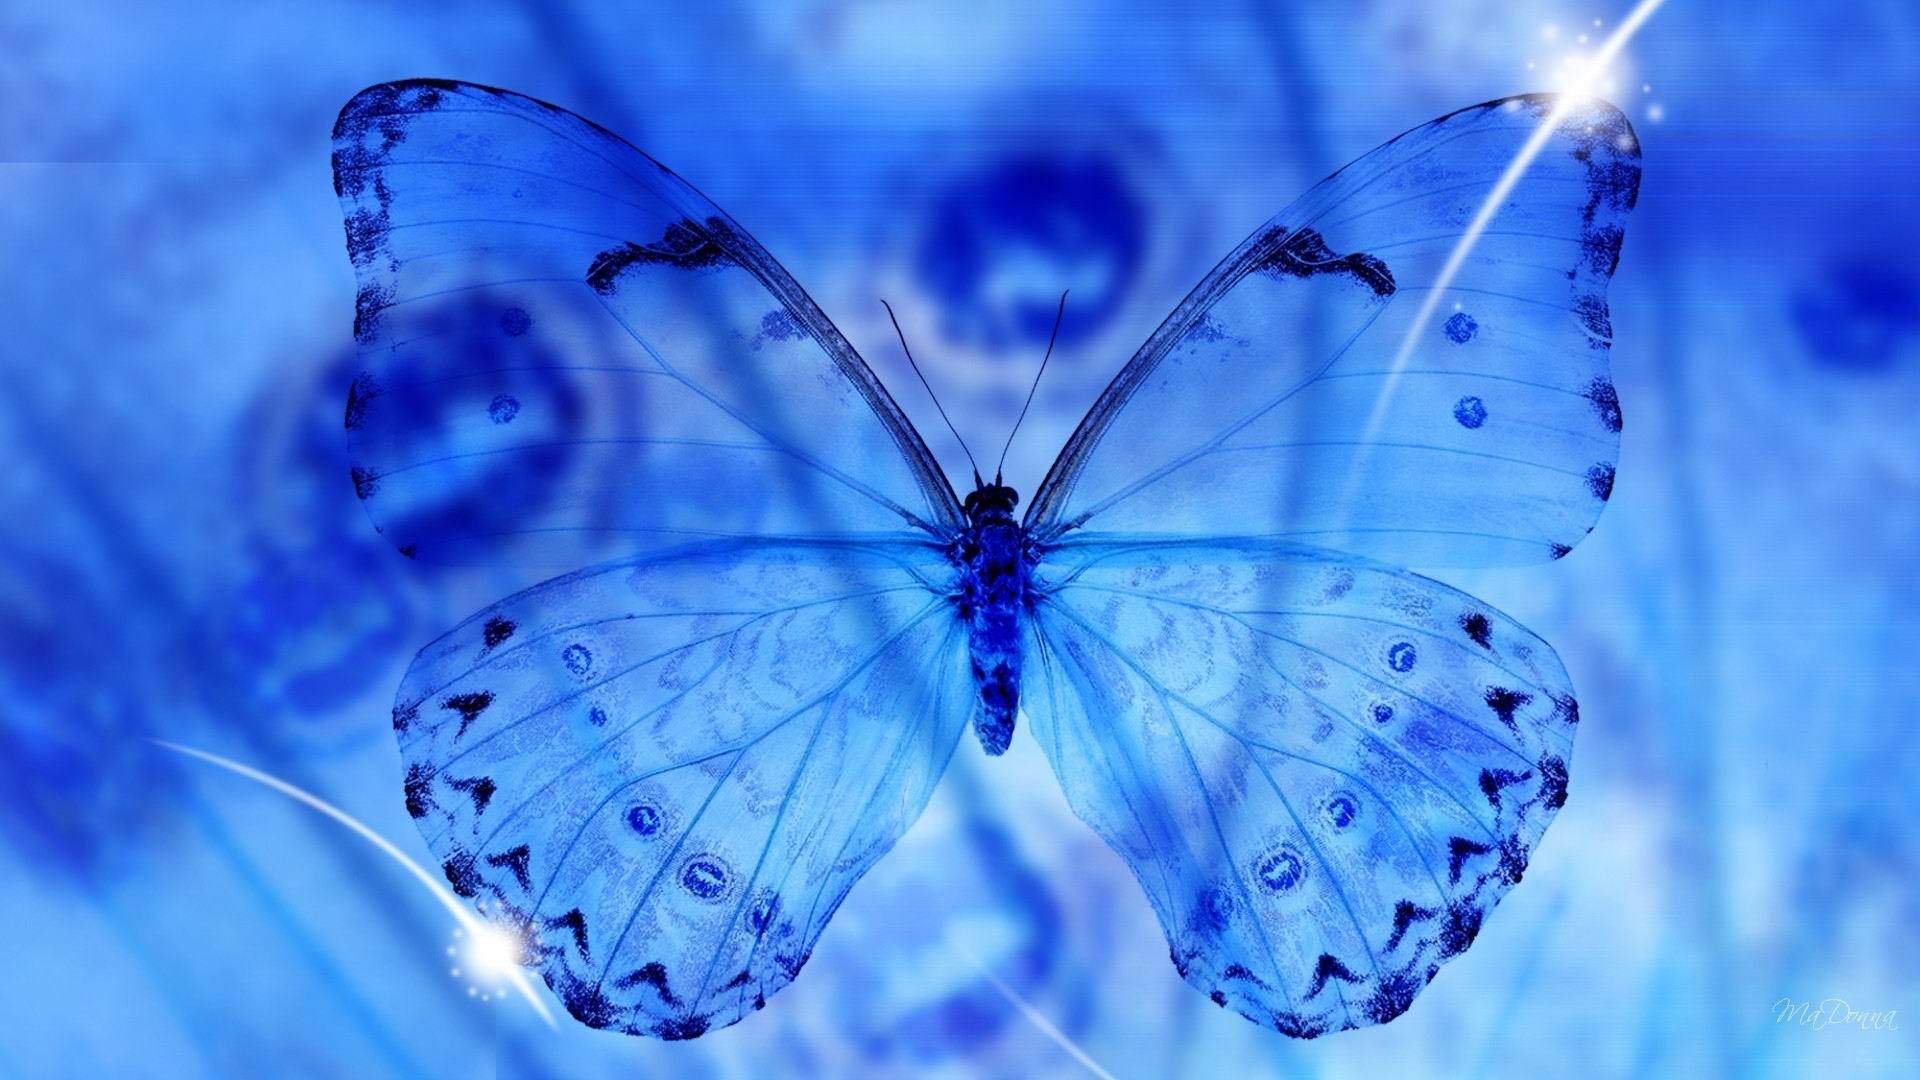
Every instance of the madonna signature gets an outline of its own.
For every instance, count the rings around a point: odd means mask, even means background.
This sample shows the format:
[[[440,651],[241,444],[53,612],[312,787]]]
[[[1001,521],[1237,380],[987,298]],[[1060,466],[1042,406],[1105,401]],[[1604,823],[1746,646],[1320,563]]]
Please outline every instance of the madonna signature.
[[[1831,997],[1816,1002],[1812,1000],[1797,1001],[1789,997],[1782,997],[1773,1005],[1772,1014],[1776,1024],[1793,1023],[1816,1030],[1844,1026],[1857,1028],[1863,1031],[1898,1030],[1896,1010],[1870,1012],[1853,1009],[1843,998]]]

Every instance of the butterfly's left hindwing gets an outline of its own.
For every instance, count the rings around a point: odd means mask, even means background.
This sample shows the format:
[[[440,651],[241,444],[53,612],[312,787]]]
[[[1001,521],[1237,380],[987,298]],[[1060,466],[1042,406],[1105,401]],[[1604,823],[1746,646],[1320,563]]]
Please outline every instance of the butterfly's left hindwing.
[[[1074,810],[1129,862],[1161,920],[1176,968],[1217,1004],[1300,1038],[1389,1021],[1404,1011],[1442,963],[1469,947],[1488,912],[1521,877],[1533,848],[1564,799],[1576,708],[1563,668],[1548,645],[1485,604],[1428,579],[1330,553],[1259,546],[1087,544],[1056,554],[1032,625],[1024,706]]]
[[[455,890],[521,937],[527,963],[535,963],[575,1017],[595,1027],[683,1039],[735,1022],[793,979],[846,891],[918,816],[959,740],[971,706],[963,629],[944,596],[949,565],[930,545],[831,546],[732,544],[604,565],[552,581],[494,605],[422,650],[405,677],[394,719],[407,770],[406,801]]]

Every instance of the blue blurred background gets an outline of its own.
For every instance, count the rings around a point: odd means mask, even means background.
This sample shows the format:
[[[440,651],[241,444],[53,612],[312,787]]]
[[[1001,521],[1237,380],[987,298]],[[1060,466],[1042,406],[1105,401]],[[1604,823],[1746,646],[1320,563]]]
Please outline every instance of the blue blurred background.
[[[560,103],[622,133],[708,192],[786,263],[892,387],[954,476],[959,454],[900,360],[877,297],[892,299],[958,426],[990,446],[1019,407],[1062,287],[1075,290],[1060,349],[1008,471],[1026,493],[1105,380],[1220,255],[1315,180],[1392,135],[1464,104],[1557,85],[1628,10],[1623,3],[1510,2],[1166,5],[711,1],[645,17],[586,2],[224,5],[12,3],[0,11],[0,365],[0,914],[11,928],[0,998],[0,1076],[1089,1075],[1065,1041],[1115,1076],[1567,1075],[1912,1076],[1920,1073],[1920,742],[1911,734],[1920,685],[1920,12],[1910,0],[1778,5],[1670,0],[1600,82],[1640,129],[1646,177],[1614,286],[1615,376],[1628,420],[1617,491],[1597,531],[1566,561],[1521,571],[1443,575],[1510,612],[1557,646],[1584,698],[1571,801],[1480,942],[1393,1024],[1296,1044],[1214,1008],[1176,978],[1150,909],[1121,862],[1071,815],[1030,739],[991,763],[965,744],[927,816],[851,895],[798,985],[746,1022],[691,1043],[663,1044],[539,1021],[521,1001],[465,971],[451,919],[403,871],[339,826],[265,788],[155,747],[152,736],[224,753],[316,791],[430,864],[403,806],[387,707],[412,650],[528,577],[426,569],[397,558],[368,526],[347,480],[339,417],[350,371],[353,286],[327,163],[333,114],[361,86],[410,75],[469,78]],[[1832,998],[1898,1016],[1891,1031],[1775,1022],[1777,1003]]]

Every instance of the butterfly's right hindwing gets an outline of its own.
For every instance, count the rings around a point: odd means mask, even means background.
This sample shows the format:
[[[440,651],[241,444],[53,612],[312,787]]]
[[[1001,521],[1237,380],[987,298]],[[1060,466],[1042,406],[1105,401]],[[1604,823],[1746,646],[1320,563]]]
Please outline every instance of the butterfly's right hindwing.
[[[495,605],[422,650],[404,679],[394,717],[406,766],[406,801],[455,890],[520,936],[525,952],[575,1017],[595,1027],[684,1039],[735,1022],[793,979],[846,891],[918,816],[960,738],[972,705],[963,629],[945,595],[951,565],[931,546],[901,544],[856,548],[752,542],[614,563],[554,580]]]

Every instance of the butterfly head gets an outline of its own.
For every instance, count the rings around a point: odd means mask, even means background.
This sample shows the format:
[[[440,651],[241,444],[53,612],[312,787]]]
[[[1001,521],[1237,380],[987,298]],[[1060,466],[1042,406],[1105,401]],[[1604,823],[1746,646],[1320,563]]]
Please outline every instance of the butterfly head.
[[[991,521],[1012,521],[1014,509],[1020,500],[1018,494],[1013,488],[997,483],[981,483],[965,499],[964,510],[969,522],[976,526]]]

